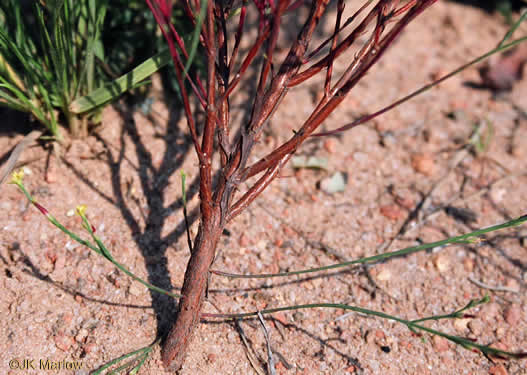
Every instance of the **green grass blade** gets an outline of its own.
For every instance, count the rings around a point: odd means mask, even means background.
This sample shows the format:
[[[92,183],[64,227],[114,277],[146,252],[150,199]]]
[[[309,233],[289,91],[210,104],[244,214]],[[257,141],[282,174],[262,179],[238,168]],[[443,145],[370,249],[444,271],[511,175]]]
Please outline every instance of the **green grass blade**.
[[[34,105],[30,98],[28,98],[25,92],[23,92],[13,85],[8,83],[0,84],[0,88],[7,90],[12,93],[14,97],[5,92],[0,92],[1,96],[5,99],[11,101],[17,101],[19,106],[24,107],[23,111],[32,113],[36,118],[46,126],[49,125],[46,118],[44,114],[38,106]],[[4,81],[1,79],[0,77],[0,81]]]
[[[135,356],[146,355],[150,353],[155,345],[158,344],[159,340],[157,340],[157,341],[150,345],[137,350],[126,354],[111,361],[102,366],[91,374],[94,375],[98,375],[102,374],[102,372],[114,365],[128,358]]]
[[[130,72],[118,78],[112,82],[108,83],[89,94],[73,101],[70,106],[71,113],[80,114],[92,110],[97,107],[115,99],[123,93],[138,85],[142,81],[172,61],[169,49],[165,49],[156,55],[150,58],[138,66]]]
[[[200,12],[196,21],[196,25],[192,37],[191,46],[186,64],[185,65],[183,75],[183,79],[185,79],[188,71],[193,61],[197,51],[199,43],[199,39],[201,32],[202,26],[204,21],[209,0],[202,0],[200,3]]]
[[[498,45],[498,48],[503,46],[506,42],[507,40],[511,38],[514,33],[518,28],[523,21],[527,18],[527,11],[524,11],[524,12],[516,22],[512,25]]]

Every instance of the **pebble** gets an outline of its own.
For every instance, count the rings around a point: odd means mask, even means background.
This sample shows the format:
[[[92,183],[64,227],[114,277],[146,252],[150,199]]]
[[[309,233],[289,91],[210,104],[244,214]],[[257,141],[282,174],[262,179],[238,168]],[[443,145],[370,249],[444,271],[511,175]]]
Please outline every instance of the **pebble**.
[[[505,320],[510,326],[515,327],[520,322],[522,313],[521,309],[519,305],[520,304],[513,303],[507,308],[506,309],[504,313],[504,318]]]
[[[489,374],[492,375],[508,375],[508,373],[503,364],[499,364],[489,368]]]
[[[54,264],[54,270],[56,271],[61,270],[65,267],[66,261],[66,256],[62,254],[63,255],[57,256],[56,260]]]
[[[483,325],[481,320],[479,319],[473,319],[468,323],[468,327],[471,332],[472,333],[476,336],[480,336],[483,330]]]
[[[506,196],[507,194],[507,190],[503,188],[501,188],[493,187],[490,192],[489,194],[492,201],[497,204],[497,203],[501,203]]]
[[[520,286],[517,280],[510,278],[512,279],[508,279],[508,280],[506,283],[506,287],[517,292],[518,294],[520,291]]]
[[[380,207],[380,211],[382,215],[391,220],[395,221],[402,218],[404,216],[404,212],[398,205],[392,204],[390,205],[385,205]]]
[[[335,152],[336,150],[336,143],[335,139],[329,138],[331,139],[326,139],[324,143],[324,149],[330,154]]]
[[[83,346],[83,350],[85,354],[88,354],[92,352],[96,349],[96,345],[95,343],[91,343]]]
[[[229,343],[235,343],[238,336],[235,332],[229,332],[227,335],[227,339]]]
[[[434,261],[433,261],[435,266],[441,274],[442,273],[448,271],[450,267],[450,263],[449,259],[446,254],[440,254],[435,257]]]
[[[74,344],[74,340],[73,337],[65,335],[66,334],[60,333],[58,335],[54,337],[55,346],[65,352],[69,350],[70,347]]]
[[[249,240],[248,236],[244,233],[239,237],[239,241],[238,242],[241,247],[246,247],[248,246],[250,241]]]
[[[489,323],[495,323],[500,311],[500,306],[496,303],[493,302],[483,305],[478,313],[478,315],[484,322]]]
[[[347,174],[339,172],[336,173],[329,177],[324,179],[319,182],[319,188],[323,191],[328,194],[332,194],[345,191],[347,183]]]
[[[136,282],[132,282],[132,283],[129,288],[129,293],[134,296],[138,296],[142,295],[145,291],[145,287]]]
[[[83,328],[81,328],[75,337],[75,340],[78,342],[84,342],[89,333],[87,329]]]
[[[390,270],[386,268],[384,268],[380,270],[376,277],[378,281],[386,281],[391,279],[392,274]]]
[[[438,168],[433,156],[429,153],[420,153],[418,154],[414,154],[411,159],[411,164],[413,168],[416,172],[420,173],[426,176],[431,176],[437,174]]]
[[[438,352],[444,352],[448,350],[449,350],[449,344],[448,340],[442,337],[438,336],[434,336],[432,340],[434,349]]]
[[[465,271],[467,271],[469,273],[473,271],[474,267],[475,264],[473,259],[469,257],[465,257],[463,260],[463,264]]]
[[[471,319],[467,318],[463,318],[459,319],[455,319],[454,322],[454,326],[458,332],[464,332],[467,328],[468,330],[468,326],[471,321]]]

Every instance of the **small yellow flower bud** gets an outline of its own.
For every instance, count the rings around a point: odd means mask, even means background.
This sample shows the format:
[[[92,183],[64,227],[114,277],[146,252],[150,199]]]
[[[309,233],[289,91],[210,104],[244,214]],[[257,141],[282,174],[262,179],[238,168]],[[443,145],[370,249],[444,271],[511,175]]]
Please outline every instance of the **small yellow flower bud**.
[[[85,216],[86,208],[87,208],[86,205],[78,205],[76,208],[76,212],[79,216],[83,217]]]
[[[24,173],[23,169],[18,169],[20,170],[14,171],[12,172],[11,179],[9,183],[14,184],[22,184],[23,176],[24,178]]]

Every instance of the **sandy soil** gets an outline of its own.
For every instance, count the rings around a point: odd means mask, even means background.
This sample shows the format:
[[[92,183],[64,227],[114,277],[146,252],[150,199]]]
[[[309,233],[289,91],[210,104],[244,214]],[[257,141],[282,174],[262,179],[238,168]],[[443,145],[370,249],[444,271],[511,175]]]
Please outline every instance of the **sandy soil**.
[[[284,169],[281,177],[227,229],[213,268],[237,273],[264,273],[315,267],[457,235],[527,213],[527,136],[527,81],[519,82],[511,92],[496,100],[490,92],[466,83],[479,83],[477,69],[471,69],[377,120],[338,137],[310,140],[299,154],[328,159],[328,170]],[[2,186],[0,226],[0,315],[0,374],[74,373],[38,370],[39,360],[76,361],[84,367],[76,374],[84,374],[111,360],[154,342],[169,326],[175,311],[175,301],[150,291],[117,270],[111,263],[61,234],[11,186]],[[116,259],[136,274],[154,284],[178,291],[188,257],[181,201],[180,169],[187,172],[192,232],[196,231],[197,179],[196,160],[180,110],[168,107],[155,91],[151,115],[108,108],[104,113],[103,126],[84,142],[75,141],[59,161],[40,146],[29,149],[23,155],[27,173],[25,183],[36,199],[70,229],[82,234],[79,218],[72,211],[78,203],[88,205],[88,216]],[[209,300],[223,312],[236,312],[313,302],[342,302],[411,319],[450,312],[488,293],[493,301],[473,310],[473,319],[427,323],[431,327],[512,351],[527,350],[527,254],[525,226],[492,234],[480,245],[453,246],[396,259],[364,269],[264,281],[211,278]],[[278,374],[526,374],[526,360],[495,362],[438,338],[418,337],[400,324],[332,309],[313,309],[278,314],[267,320]],[[495,46],[507,29],[499,16],[453,3],[439,2],[415,22],[324,126],[332,129],[388,103]],[[239,322],[207,321],[199,327],[181,374],[265,374],[267,355],[263,331],[257,320]],[[289,93],[254,155],[260,155],[287,138],[313,106],[316,83]],[[494,131],[487,151],[475,154],[466,145],[476,126],[489,127]],[[318,183],[338,171],[349,175],[345,191],[329,195],[318,188]],[[139,374],[164,374],[157,345]],[[23,136],[12,132],[0,137],[1,150],[10,150]],[[9,370],[11,360],[34,360],[36,370]],[[463,219],[447,206],[468,210],[474,214]],[[218,312],[211,303],[206,303],[206,312]]]

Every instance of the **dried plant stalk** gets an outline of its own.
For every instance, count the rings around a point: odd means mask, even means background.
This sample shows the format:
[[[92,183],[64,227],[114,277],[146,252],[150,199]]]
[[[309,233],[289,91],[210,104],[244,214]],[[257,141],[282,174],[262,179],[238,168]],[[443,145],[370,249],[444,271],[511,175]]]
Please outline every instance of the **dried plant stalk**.
[[[184,0],[181,5],[186,15],[196,24],[200,8],[206,6],[206,18],[200,36],[200,42],[205,51],[207,62],[207,72],[204,85],[199,77],[190,77],[184,69],[184,59],[188,58],[188,53],[179,35],[170,22],[172,4],[171,0],[146,0],[152,11],[170,47],[183,100],[183,106],[199,163],[200,224],[186,272],[176,320],[166,340],[162,354],[163,363],[172,370],[180,369],[195,326],[199,321],[210,269],[221,233],[226,225],[246,208],[277,176],[280,170],[302,143],[320,126],[412,20],[438,0],[410,0],[401,5],[399,0],[368,0],[354,15],[342,23],[345,0],[338,0],[333,34],[319,46],[311,47],[314,32],[321,19],[328,11],[329,0],[313,0],[306,19],[284,60],[276,68],[275,52],[284,14],[297,8],[303,2],[290,0],[254,0],[259,16],[258,36],[241,61],[239,71],[232,72],[240,56],[239,45],[246,31],[244,27],[248,8],[247,0],[239,4],[239,16],[232,51],[228,51],[228,42],[232,42],[226,25],[234,6],[234,1]],[[248,165],[249,156],[263,129],[290,87],[304,83],[325,69],[326,73],[320,101],[311,114],[290,139],[253,164]],[[248,123],[242,125],[236,138],[231,142],[229,136],[231,130],[229,97],[235,93],[242,77],[259,56],[263,56],[256,93],[252,101],[251,116]],[[334,77],[333,62],[354,45],[358,37],[369,32],[367,40],[358,50],[355,57],[338,77]],[[190,93],[185,89],[184,80],[188,80],[193,92],[205,112],[205,119],[202,134],[198,134],[195,116],[190,104]],[[240,184],[255,176],[259,177],[242,196],[235,199]],[[221,170],[213,171],[211,160],[215,151],[221,155]],[[329,44],[329,50],[315,62],[311,62]],[[218,171],[220,175],[219,183],[213,184],[212,176]],[[354,22],[358,24],[346,34],[346,27]]]

